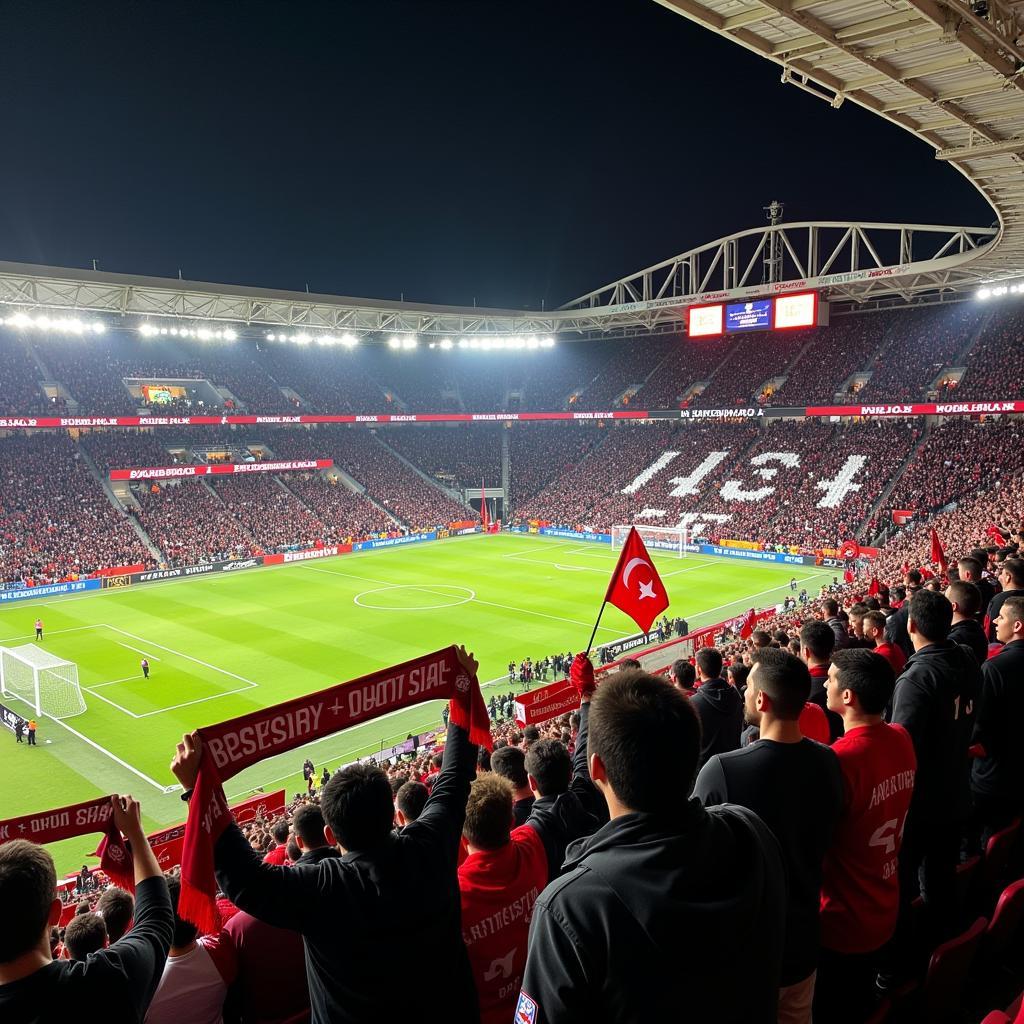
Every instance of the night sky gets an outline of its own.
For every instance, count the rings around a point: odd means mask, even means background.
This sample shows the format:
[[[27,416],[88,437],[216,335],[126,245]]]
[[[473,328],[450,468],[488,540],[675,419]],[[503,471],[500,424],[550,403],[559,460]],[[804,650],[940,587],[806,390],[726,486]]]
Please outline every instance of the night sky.
[[[935,161],[928,146],[848,102],[838,111],[779,81],[780,69],[647,0],[336,0],[332,3],[167,0],[163,2],[4,0],[0,169],[0,259],[106,270],[259,286],[446,303],[548,308],[685,249],[763,222],[762,206],[775,197],[786,202],[786,219],[860,219],[989,225],[995,216],[965,178]]]

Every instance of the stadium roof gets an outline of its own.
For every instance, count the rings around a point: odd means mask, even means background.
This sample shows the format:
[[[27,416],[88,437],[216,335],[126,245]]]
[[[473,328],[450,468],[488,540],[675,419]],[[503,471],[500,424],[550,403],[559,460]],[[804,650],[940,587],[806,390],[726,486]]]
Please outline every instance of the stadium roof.
[[[956,296],[981,284],[1024,275],[1024,3],[998,0],[772,0],[656,0],[664,6],[780,65],[783,80],[837,107],[852,101],[914,134],[968,178],[994,208],[996,223],[973,227],[825,222],[768,225],[712,241],[584,295],[555,311],[484,309],[322,295],[4,263],[0,263],[0,302],[16,310],[70,310],[114,314],[133,327],[146,318],[178,318],[211,322],[332,331],[411,333],[436,336],[558,334],[564,337],[616,336],[678,329],[689,304],[806,288],[821,288],[831,300],[857,306],[928,301]],[[884,189],[887,176],[901,171],[886,164],[882,153],[864,152],[864,171]]]
[[[975,185],[996,211],[998,232],[991,242],[968,255],[961,280],[950,282],[955,287],[1019,275],[1024,267],[1024,16],[1021,3],[1001,0],[803,0],[655,0],[663,6],[780,65],[783,81],[813,94],[837,108],[849,100],[911,132],[933,148],[937,159],[951,163]],[[883,154],[864,152],[864,170],[884,188],[887,175],[900,172],[887,166]]]

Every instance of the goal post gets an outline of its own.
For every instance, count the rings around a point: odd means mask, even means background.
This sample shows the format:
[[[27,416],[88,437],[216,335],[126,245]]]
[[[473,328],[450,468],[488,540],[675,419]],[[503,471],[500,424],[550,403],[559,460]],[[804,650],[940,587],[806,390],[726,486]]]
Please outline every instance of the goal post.
[[[12,696],[29,704],[38,717],[47,716],[57,719],[72,717],[85,712],[87,708],[78,679],[78,669],[75,663],[60,658],[32,643],[17,647],[0,647],[0,692],[6,696]]]
[[[689,540],[688,530],[684,527],[669,528],[634,524],[634,526],[626,525],[617,525],[612,527],[611,542],[613,550],[620,548],[624,545],[630,530],[635,528],[649,551],[658,551],[681,558],[686,557],[686,547]]]

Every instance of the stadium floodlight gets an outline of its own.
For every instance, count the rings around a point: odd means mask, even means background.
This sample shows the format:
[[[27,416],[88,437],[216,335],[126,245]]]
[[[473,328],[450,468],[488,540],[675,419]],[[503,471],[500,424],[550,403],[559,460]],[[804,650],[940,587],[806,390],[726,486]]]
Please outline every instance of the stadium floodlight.
[[[446,350],[451,350],[453,346],[452,340],[449,338],[443,338],[439,344],[441,349]]]
[[[388,341],[389,348],[394,349],[399,349],[401,346],[401,340],[396,336],[392,336]]]
[[[457,344],[460,349],[465,349],[469,347],[469,342],[467,338],[464,337],[459,339]]]
[[[0,318],[0,323],[22,330],[29,330],[33,329],[51,333],[59,333],[76,335],[80,336],[86,333],[101,334],[105,332],[106,326],[102,321],[84,322],[79,317],[54,317],[44,314],[32,317],[22,311],[5,318]]]
[[[352,334],[346,333],[341,337],[340,341],[343,346],[350,349],[356,347],[359,343],[359,339]]]

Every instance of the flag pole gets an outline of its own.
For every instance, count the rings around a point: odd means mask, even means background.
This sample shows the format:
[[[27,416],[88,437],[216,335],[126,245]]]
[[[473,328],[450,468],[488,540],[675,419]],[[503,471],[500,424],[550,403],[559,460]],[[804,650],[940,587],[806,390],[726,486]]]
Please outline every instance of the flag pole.
[[[586,650],[585,654],[589,656],[604,609],[607,603],[607,597],[602,603],[589,641]]]

